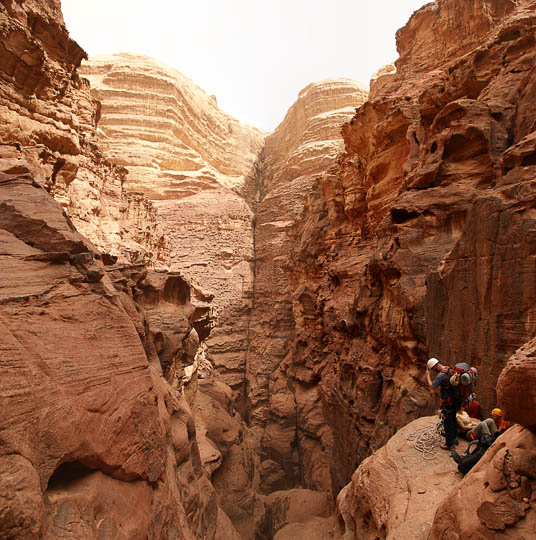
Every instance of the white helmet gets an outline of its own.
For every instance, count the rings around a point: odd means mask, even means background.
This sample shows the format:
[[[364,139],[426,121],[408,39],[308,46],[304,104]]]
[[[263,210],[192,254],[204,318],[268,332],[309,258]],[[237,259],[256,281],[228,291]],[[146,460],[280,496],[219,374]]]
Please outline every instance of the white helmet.
[[[427,363],[428,368],[431,369],[439,363],[439,360],[436,358],[433,357],[429,359]]]

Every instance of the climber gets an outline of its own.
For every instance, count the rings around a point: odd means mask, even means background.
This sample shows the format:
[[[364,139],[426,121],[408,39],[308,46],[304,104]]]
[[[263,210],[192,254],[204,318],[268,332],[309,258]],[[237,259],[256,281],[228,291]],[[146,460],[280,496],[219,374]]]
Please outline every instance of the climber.
[[[492,418],[488,418],[482,421],[471,417],[462,406],[456,414],[456,417],[459,430],[466,439],[470,441],[481,438],[479,437],[484,434],[493,436],[497,430],[494,420]]]
[[[503,414],[501,408],[494,408],[492,411],[492,418],[498,431],[500,435],[510,427],[510,423],[503,418]]]
[[[427,363],[426,375],[428,384],[431,389],[439,388],[441,401],[440,409],[443,421],[445,433],[445,443],[440,445],[442,449],[451,449],[457,442],[456,436],[457,434],[457,426],[456,413],[462,403],[462,399],[459,389],[451,384],[451,369],[447,366],[442,365],[437,358],[430,358]],[[438,373],[433,381],[431,380],[430,371],[432,369],[438,372]]]

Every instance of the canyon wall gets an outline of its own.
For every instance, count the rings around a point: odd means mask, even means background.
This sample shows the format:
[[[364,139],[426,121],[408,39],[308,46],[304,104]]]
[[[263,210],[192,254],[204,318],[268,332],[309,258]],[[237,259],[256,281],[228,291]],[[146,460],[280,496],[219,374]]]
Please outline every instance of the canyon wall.
[[[149,273],[143,262],[166,264],[166,243],[154,218],[154,206],[140,194],[125,195],[122,188],[127,171],[106,160],[96,144],[95,120],[99,113],[89,94],[89,85],[78,77],[76,69],[85,54],[69,37],[62,18],[59,2],[39,0],[26,2],[5,1],[0,4],[1,59],[0,66],[0,233],[2,249],[0,255],[1,382],[0,457],[0,535],[4,538],[66,538],[239,538],[220,506],[204,469],[194,421],[188,401],[162,378],[158,334],[149,328],[165,312],[180,353],[193,356],[180,338],[195,332],[192,314],[201,309],[190,302],[194,289],[179,276],[162,270]]]
[[[128,170],[128,177],[123,189],[130,193],[142,193],[152,201],[156,220],[162,228],[170,247],[169,268],[175,272],[180,272],[188,282],[198,284],[201,305],[210,297],[211,314],[197,325],[197,332],[206,345],[209,359],[215,365],[222,380],[234,389],[237,402],[243,401],[243,393],[248,321],[252,303],[254,246],[252,233],[253,207],[258,197],[258,160],[265,137],[260,131],[242,124],[219,109],[214,96],[210,96],[179,72],[152,59],[125,54],[92,58],[81,66],[81,74],[91,82],[91,96],[100,103],[97,121],[99,144],[109,159]]]
[[[288,234],[299,217],[317,176],[334,164],[343,147],[340,131],[342,125],[366,99],[367,92],[354,81],[339,79],[315,83],[304,88],[280,125],[265,141],[262,198],[257,208],[255,236],[256,258],[255,307],[250,324],[250,343],[247,366],[248,404],[247,419],[260,442],[260,489],[265,492],[297,486],[329,491],[328,463],[331,434],[325,423],[318,394],[304,364],[308,361],[300,346],[294,345],[297,313],[293,312],[289,272],[291,244]],[[287,368],[298,374],[292,378],[287,375]]]
[[[333,499],[350,480],[357,466],[411,420],[433,412],[437,405],[425,384],[423,364],[432,354],[448,364],[466,360],[480,371],[476,390],[485,414],[498,403],[521,426],[533,426],[535,309],[534,180],[536,173],[536,2],[532,0],[438,0],[419,9],[396,35],[400,59],[374,76],[370,95],[352,80],[329,80],[307,86],[271,136],[244,125],[219,110],[215,101],[180,73],[151,59],[125,54],[95,58],[79,66],[86,54],[67,35],[58,0],[4,1],[0,4],[0,238],[0,316],[2,320],[0,458],[0,530],[6,538],[239,538],[330,538]],[[446,475],[461,518],[453,517],[446,502],[421,514],[418,533],[462,538],[515,526],[521,535],[532,526],[534,497],[533,431],[517,427],[473,475],[457,485],[453,474]],[[339,532],[347,538],[416,534],[390,519],[419,501],[418,462],[411,457],[399,493],[388,490],[399,481],[381,469],[392,471],[403,444],[403,432],[359,468],[339,499]],[[489,504],[472,508],[482,492]],[[470,506],[481,520],[465,519]],[[124,507],[141,509],[139,520]],[[385,482],[367,483],[371,475]]]
[[[150,59],[126,55],[93,58],[83,65],[82,72],[91,82],[93,97],[101,102],[98,122],[99,142],[109,158],[130,171],[124,189],[143,192],[151,200],[172,247],[170,267],[198,286],[200,299],[193,293],[192,302],[201,301],[210,311],[196,329],[215,377],[204,375],[192,397],[199,432],[206,431],[206,463],[225,509],[245,538],[252,536],[254,528],[272,528],[262,522],[271,503],[258,494],[300,485],[330,490],[326,476],[309,483],[301,461],[311,468],[321,444],[317,427],[312,452],[294,449],[294,440],[298,438],[295,418],[300,417],[301,428],[308,421],[303,413],[297,413],[293,395],[281,387],[271,393],[272,374],[288,351],[289,336],[293,330],[292,308],[284,266],[289,248],[287,233],[300,213],[314,176],[331,166],[343,147],[339,129],[366,97],[366,92],[350,80],[336,80],[313,84],[304,89],[278,129],[268,137],[262,153],[263,136],[217,110],[216,103],[183,75]],[[219,395],[216,418],[230,427],[224,441],[215,428],[212,410],[215,395]],[[226,384],[234,390],[231,404],[220,396]],[[283,409],[278,418],[270,408],[278,399]],[[246,426],[233,419],[234,411],[239,411]],[[326,471],[326,455],[318,469]],[[164,366],[172,360],[159,354]],[[162,325],[155,321],[152,327],[158,329]]]
[[[88,237],[99,249],[128,262],[146,256],[148,260],[165,260],[168,253],[162,233],[152,218],[152,209],[149,201],[138,198],[126,199],[121,194],[126,171],[106,160],[96,144],[95,122],[98,112],[89,94],[89,85],[78,76],[77,70],[86,53],[69,36],[65,28],[59,2],[25,2],[7,1],[2,3],[1,21],[4,46],[2,50],[2,71],[0,79],[0,144],[18,144],[29,158],[43,169],[47,188],[64,207],[80,232]],[[137,220],[127,221],[127,213],[139,216]]]
[[[425,386],[425,359],[434,355],[447,365],[465,361],[478,368],[477,394],[486,416],[497,403],[495,385],[508,357],[535,334],[533,215],[534,150],[535,3],[501,1],[460,3],[449,0],[440,0],[417,11],[396,37],[401,58],[396,62],[397,71],[376,78],[371,96],[342,131],[346,149],[335,168],[320,177],[292,234],[289,269],[296,327],[295,354],[291,369],[304,378],[304,362],[310,386],[319,393],[336,441],[330,463],[335,493],[347,482],[356,465],[412,419],[431,412],[438,406]]]

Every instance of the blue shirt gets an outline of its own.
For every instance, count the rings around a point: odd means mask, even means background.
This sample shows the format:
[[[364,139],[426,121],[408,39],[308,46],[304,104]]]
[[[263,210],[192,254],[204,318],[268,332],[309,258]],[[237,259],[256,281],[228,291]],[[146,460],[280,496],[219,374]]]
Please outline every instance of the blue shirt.
[[[431,384],[435,387],[443,386],[447,386],[450,382],[450,377],[447,373],[439,372]]]

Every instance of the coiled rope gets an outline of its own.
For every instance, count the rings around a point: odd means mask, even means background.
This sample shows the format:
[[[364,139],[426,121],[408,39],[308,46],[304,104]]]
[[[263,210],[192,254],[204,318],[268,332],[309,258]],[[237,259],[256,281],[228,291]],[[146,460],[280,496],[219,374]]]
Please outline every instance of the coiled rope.
[[[433,426],[419,429],[412,432],[407,436],[407,441],[414,441],[414,446],[422,455],[423,459],[428,460],[433,460],[436,456],[436,450],[441,442],[441,432],[442,424],[440,423]]]

